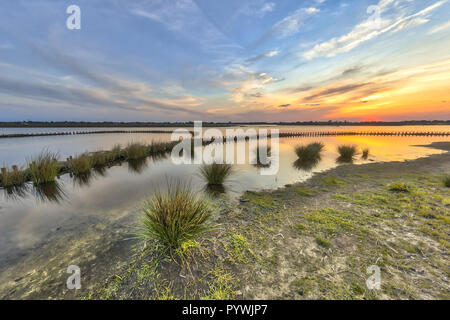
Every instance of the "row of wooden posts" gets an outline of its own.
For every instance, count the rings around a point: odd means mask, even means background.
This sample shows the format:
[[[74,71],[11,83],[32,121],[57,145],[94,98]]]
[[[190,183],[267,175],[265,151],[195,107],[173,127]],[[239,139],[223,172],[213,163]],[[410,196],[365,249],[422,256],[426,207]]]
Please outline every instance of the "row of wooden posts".
[[[279,132],[279,138],[300,137],[314,137],[337,136],[437,136],[446,137],[450,136],[450,132],[437,132],[431,131],[427,132],[421,131],[388,131],[384,132],[374,131],[306,131],[302,132]],[[98,134],[127,133],[127,134],[136,133],[170,134],[170,131],[156,130],[121,130],[109,131],[103,130],[101,131],[79,131],[61,132],[18,134],[0,134],[0,138],[13,138],[28,137],[51,136],[75,135]],[[193,134],[192,130],[190,133]]]

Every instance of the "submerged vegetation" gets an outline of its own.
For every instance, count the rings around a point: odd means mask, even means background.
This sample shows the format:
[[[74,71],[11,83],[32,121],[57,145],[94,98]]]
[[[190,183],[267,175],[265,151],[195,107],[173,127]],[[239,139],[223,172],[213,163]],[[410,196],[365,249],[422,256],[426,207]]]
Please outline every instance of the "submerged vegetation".
[[[59,172],[60,168],[58,161],[58,154],[54,153],[50,151],[44,151],[35,157],[28,161],[28,168],[31,179],[35,184],[41,184],[45,183],[54,182]]]
[[[355,155],[356,157],[357,151],[357,147],[353,145],[341,145],[337,147],[339,155],[338,162],[349,162],[347,163],[353,162]]]
[[[188,186],[178,183],[168,183],[166,192],[158,192],[148,201],[143,205],[143,214],[141,220],[142,227],[138,235],[147,240],[155,240],[173,249],[179,248],[185,243],[194,239],[201,234],[212,230],[212,226],[210,220],[214,212],[209,202],[199,197],[192,192]]]
[[[200,167],[199,171],[201,176],[206,180],[209,185],[222,185],[229,177],[232,173],[232,165],[228,164],[220,164],[215,162],[211,164],[204,164]]]

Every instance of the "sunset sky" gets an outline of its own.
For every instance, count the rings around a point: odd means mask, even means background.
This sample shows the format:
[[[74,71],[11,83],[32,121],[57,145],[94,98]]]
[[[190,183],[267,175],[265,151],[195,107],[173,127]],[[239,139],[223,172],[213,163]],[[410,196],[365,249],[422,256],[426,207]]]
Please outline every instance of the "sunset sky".
[[[218,0],[69,0],[1,0],[0,5],[0,121],[36,120],[139,121],[265,121],[450,119],[450,0]],[[66,26],[66,9],[71,3],[81,7],[81,30],[69,30]],[[378,9],[367,11],[374,4]]]

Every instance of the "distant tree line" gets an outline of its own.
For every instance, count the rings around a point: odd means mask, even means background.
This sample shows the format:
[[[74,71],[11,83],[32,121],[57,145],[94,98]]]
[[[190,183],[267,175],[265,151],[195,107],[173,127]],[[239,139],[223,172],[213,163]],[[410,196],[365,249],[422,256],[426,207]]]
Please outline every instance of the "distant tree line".
[[[193,121],[183,122],[106,122],[64,121],[23,121],[21,122],[0,122],[0,127],[7,128],[23,128],[30,127],[37,128],[44,127],[48,128],[65,127],[77,128],[96,127],[193,127]],[[208,127],[244,126],[253,125],[273,125],[288,126],[292,125],[303,126],[394,126],[417,125],[450,125],[450,120],[422,120],[400,121],[392,122],[386,121],[362,122],[340,121],[333,121],[329,121],[277,122],[202,122],[203,126]]]

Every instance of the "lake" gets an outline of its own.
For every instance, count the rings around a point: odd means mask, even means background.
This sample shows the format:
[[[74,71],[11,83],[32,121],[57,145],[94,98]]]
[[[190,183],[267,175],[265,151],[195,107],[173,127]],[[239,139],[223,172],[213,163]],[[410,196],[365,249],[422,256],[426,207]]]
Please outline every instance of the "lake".
[[[37,189],[30,185],[19,193],[10,193],[0,188],[0,298],[60,298],[78,294],[85,294],[94,283],[101,280],[120,263],[126,263],[138,241],[134,238],[140,204],[168,180],[176,178],[188,183],[199,193],[205,193],[205,185],[198,173],[198,165],[173,165],[170,156],[163,158],[151,158],[131,163],[125,163],[100,171],[95,171],[84,179],[63,175],[50,190]],[[360,148],[370,148],[370,156],[364,161],[359,155],[353,163],[358,164],[387,161],[404,161],[441,153],[442,151],[422,146],[439,141],[450,141],[450,137],[426,136],[331,136],[325,137],[280,138],[280,168],[278,174],[273,176],[260,176],[258,167],[248,164],[234,166],[234,173],[225,186],[226,193],[233,202],[246,190],[272,189],[308,179],[315,173],[325,171],[340,165],[337,161],[337,146],[343,144],[354,144]],[[116,144],[125,145],[130,142],[169,141],[171,128],[148,128],[148,130],[168,130],[167,134],[144,133],[75,135],[0,139],[0,162],[2,166],[17,164],[23,166],[28,158],[46,149],[57,152],[61,159],[87,151],[109,150]],[[450,126],[355,127],[333,127],[279,126],[280,132],[310,131],[359,131],[395,132],[399,131],[416,132],[450,132]],[[308,143],[321,140],[326,146],[321,161],[311,167],[294,165],[297,157],[294,151],[295,146]],[[71,264],[81,266],[84,286],[80,293],[69,292],[65,287],[66,269]],[[112,128],[0,128],[0,134],[75,131],[116,130]],[[147,130],[142,128],[117,128],[117,130]]]

